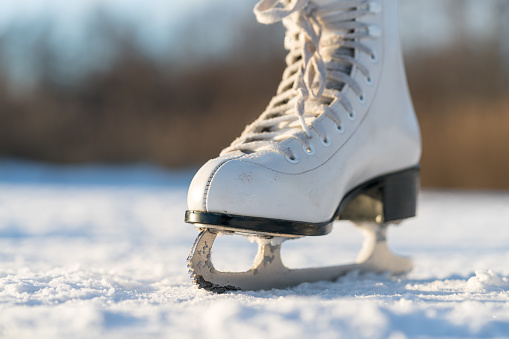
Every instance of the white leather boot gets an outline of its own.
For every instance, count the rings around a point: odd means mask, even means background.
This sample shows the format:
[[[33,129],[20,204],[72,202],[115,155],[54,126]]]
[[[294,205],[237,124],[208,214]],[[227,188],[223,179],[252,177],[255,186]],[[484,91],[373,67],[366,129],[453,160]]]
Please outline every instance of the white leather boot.
[[[290,0],[262,0],[255,8],[258,20],[264,24],[282,20],[286,28],[285,47],[289,50],[286,69],[277,93],[264,113],[252,124],[218,157],[207,162],[196,174],[189,188],[186,221],[202,228],[214,228],[239,232],[277,236],[323,235],[329,232],[334,219],[385,223],[414,216],[418,189],[418,166],[421,150],[419,129],[407,87],[399,42],[397,0]]]

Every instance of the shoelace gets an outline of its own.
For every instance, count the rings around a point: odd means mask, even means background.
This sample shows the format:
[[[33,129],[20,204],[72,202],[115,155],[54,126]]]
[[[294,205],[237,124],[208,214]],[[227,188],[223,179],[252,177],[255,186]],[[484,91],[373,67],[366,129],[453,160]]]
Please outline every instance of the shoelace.
[[[334,99],[339,100],[350,116],[354,115],[352,106],[341,90],[346,84],[362,99],[362,88],[350,75],[351,67],[357,67],[369,81],[371,77],[367,68],[358,62],[349,51],[358,50],[374,57],[373,51],[357,40],[375,35],[379,33],[357,19],[367,14],[380,11],[378,5],[367,0],[348,0],[336,1],[326,6],[318,7],[307,0],[261,0],[255,7],[254,12],[259,22],[269,24],[282,21],[286,28],[285,47],[289,52],[286,59],[287,65],[276,95],[271,101],[264,113],[254,122],[248,125],[240,137],[233,141],[232,145],[223,150],[222,154],[237,150],[248,153],[266,150],[281,153],[290,161],[295,160],[293,151],[280,145],[281,141],[293,137],[301,143],[308,154],[313,152],[309,142],[312,128],[326,144],[326,136],[311,123],[315,118],[323,114],[335,122],[341,130],[341,118],[328,107]],[[322,39],[322,28],[331,33]],[[326,66],[322,54],[326,56],[328,61]]]

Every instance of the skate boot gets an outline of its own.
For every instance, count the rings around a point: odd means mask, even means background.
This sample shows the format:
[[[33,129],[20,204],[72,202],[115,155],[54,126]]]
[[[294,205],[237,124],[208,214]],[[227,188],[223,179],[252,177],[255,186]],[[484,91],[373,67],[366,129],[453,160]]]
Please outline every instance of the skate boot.
[[[207,162],[196,174],[189,188],[186,221],[201,230],[188,260],[192,277],[200,287],[218,292],[240,289],[249,290],[281,288],[307,282],[336,279],[351,270],[402,273],[412,268],[410,259],[397,257],[389,251],[385,242],[387,225],[415,215],[419,181],[420,138],[418,126],[407,87],[399,42],[397,0],[262,0],[254,7],[257,20],[267,24],[282,21],[286,28],[285,47],[288,51],[282,82],[267,108],[220,156]],[[352,220],[366,235],[364,246],[356,263],[350,265],[308,269],[289,269],[281,262],[280,247],[283,240],[306,236],[324,235],[330,232],[333,220]],[[259,250],[251,270],[244,272],[219,272],[213,266],[210,254],[214,239],[221,232],[258,236]]]

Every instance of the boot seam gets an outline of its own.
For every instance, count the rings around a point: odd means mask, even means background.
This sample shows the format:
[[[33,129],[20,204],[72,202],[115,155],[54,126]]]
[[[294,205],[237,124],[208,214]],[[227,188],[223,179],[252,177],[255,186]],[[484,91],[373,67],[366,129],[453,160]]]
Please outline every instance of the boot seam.
[[[225,159],[225,160],[218,164],[210,174],[204,189],[203,200],[203,207],[205,211],[209,211],[208,208],[207,203],[208,199],[208,195],[210,191],[210,187],[213,179],[215,175],[222,166],[231,161],[239,159],[245,156],[245,154],[243,154],[243,155],[235,157]]]

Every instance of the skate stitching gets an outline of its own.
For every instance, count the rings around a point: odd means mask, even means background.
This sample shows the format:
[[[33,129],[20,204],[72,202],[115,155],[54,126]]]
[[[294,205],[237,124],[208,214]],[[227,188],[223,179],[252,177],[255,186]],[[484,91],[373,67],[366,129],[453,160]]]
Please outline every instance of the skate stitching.
[[[217,165],[211,173],[208,179],[204,189],[203,200],[203,206],[204,210],[208,211],[207,201],[208,199],[208,195],[213,178],[219,169],[225,164],[233,160],[237,160],[245,156],[245,155],[246,154],[234,157],[225,157],[226,159]]]

